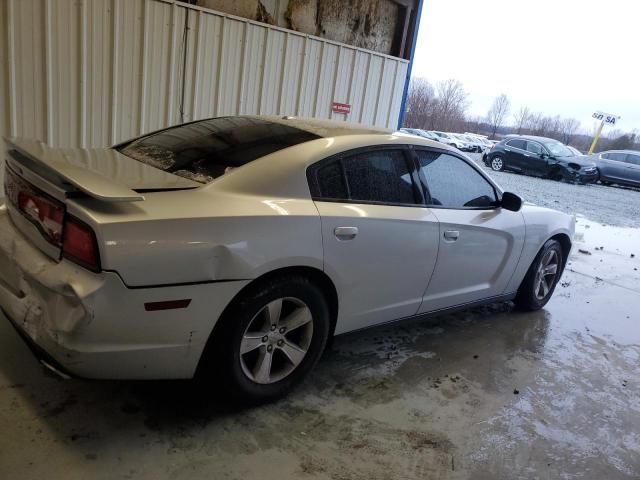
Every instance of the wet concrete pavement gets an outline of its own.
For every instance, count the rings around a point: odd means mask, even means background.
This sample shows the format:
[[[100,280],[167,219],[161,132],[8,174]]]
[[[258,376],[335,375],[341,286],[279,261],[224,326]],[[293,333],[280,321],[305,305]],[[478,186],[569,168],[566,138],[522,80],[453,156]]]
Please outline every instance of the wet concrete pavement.
[[[420,323],[399,324],[339,338],[306,383],[287,398],[275,404],[246,411],[216,405],[194,395],[187,382],[99,382],[63,381],[45,375],[7,322],[0,320],[0,479],[60,478],[69,479],[163,478],[262,479],[302,478],[317,479],[353,479],[640,478],[640,453],[640,231],[606,226],[578,219],[578,242],[555,296],[543,311],[526,314],[512,311],[510,304],[500,304]]]

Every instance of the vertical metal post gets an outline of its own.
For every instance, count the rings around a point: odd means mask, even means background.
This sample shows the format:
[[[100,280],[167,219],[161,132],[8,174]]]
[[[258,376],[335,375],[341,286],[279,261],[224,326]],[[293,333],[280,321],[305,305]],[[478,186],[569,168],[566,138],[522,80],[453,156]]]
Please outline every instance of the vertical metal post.
[[[397,129],[401,128],[405,111],[408,92],[412,70],[416,47],[420,24],[423,7],[423,0],[419,0],[417,9],[416,10],[416,21],[414,29],[411,48],[408,68],[404,86],[398,122]]]
[[[588,153],[589,155],[593,154],[593,152],[600,137],[605,123],[603,119],[597,131],[590,148]]]

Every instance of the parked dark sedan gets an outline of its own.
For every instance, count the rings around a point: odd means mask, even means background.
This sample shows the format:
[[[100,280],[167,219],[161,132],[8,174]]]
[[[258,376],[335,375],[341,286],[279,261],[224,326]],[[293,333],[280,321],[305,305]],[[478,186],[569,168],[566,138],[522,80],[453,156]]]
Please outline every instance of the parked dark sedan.
[[[604,184],[616,183],[621,185],[640,186],[640,152],[628,150],[616,150],[612,151],[607,151],[587,157],[586,158],[595,162],[599,170],[600,176],[600,181]]]
[[[576,156],[562,143],[548,137],[522,136],[512,136],[495,145],[483,158],[484,164],[496,171],[509,170],[535,176],[581,183],[592,183],[598,180],[598,170],[594,161],[588,157]]]

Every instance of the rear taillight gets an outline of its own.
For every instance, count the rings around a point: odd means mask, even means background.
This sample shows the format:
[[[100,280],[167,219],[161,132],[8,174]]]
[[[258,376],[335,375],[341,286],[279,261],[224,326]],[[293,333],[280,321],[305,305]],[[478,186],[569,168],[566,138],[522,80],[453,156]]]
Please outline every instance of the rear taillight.
[[[100,260],[96,237],[94,232],[88,225],[72,216],[67,215],[64,224],[63,244],[62,246],[63,256],[84,267],[94,271],[100,271]]]
[[[45,196],[33,191],[20,191],[18,194],[17,205],[20,211],[37,226],[45,238],[51,243],[59,246],[61,240],[64,212],[64,207],[58,202],[54,200],[50,200]]]

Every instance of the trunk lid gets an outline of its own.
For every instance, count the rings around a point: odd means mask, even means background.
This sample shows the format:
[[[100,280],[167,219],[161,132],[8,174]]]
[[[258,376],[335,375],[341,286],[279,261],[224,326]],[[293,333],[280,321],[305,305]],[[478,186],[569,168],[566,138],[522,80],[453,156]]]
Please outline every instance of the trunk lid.
[[[202,185],[185,178],[168,173],[128,157],[113,149],[52,148],[39,141],[19,139],[8,139],[7,144],[8,153],[16,162],[55,183],[67,183],[90,196],[107,202],[122,201],[138,201],[143,199],[140,191],[196,188]]]
[[[160,170],[125,156],[112,149],[54,149],[39,141],[16,139],[6,139],[6,159],[4,184],[8,210],[15,226],[44,253],[57,260],[63,256],[63,244],[68,239],[65,235],[65,225],[69,225],[81,234],[89,235],[85,240],[95,242],[95,233],[85,223],[87,219],[72,218],[67,211],[67,199],[82,196],[88,196],[103,202],[111,203],[144,201],[144,191],[157,191],[198,188],[201,184]],[[77,224],[86,231],[78,231]],[[75,245],[81,249],[82,243]]]

